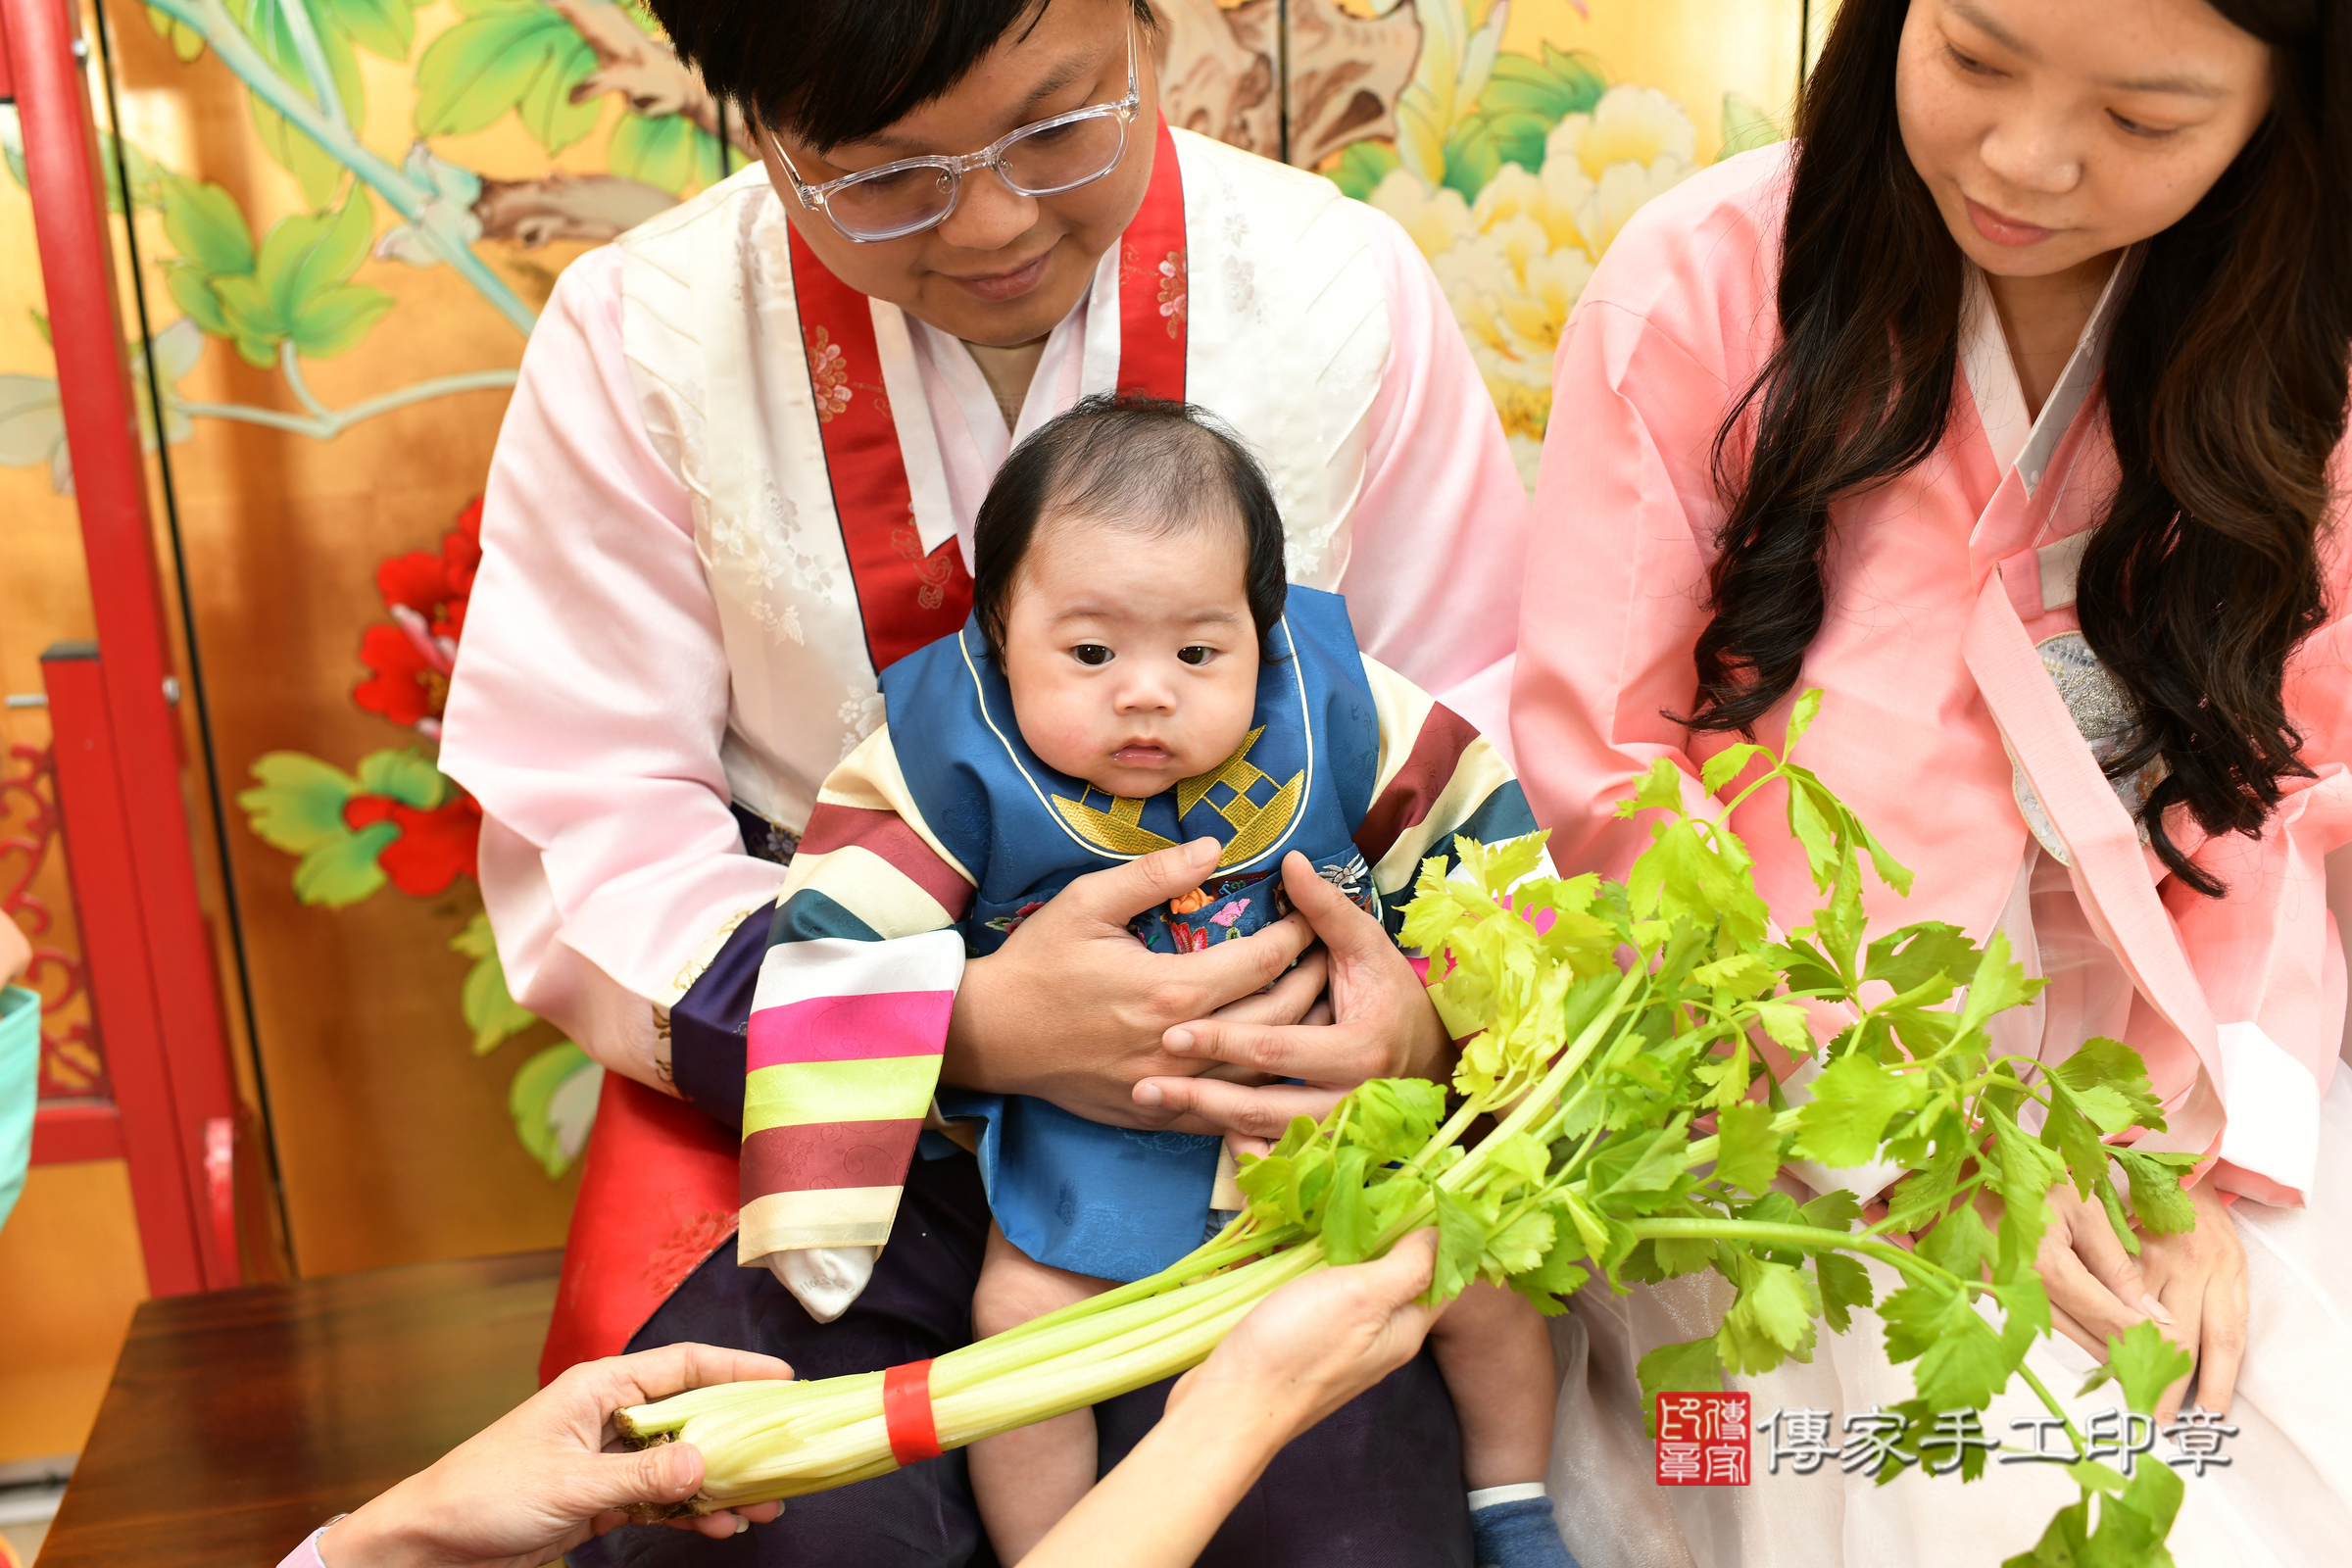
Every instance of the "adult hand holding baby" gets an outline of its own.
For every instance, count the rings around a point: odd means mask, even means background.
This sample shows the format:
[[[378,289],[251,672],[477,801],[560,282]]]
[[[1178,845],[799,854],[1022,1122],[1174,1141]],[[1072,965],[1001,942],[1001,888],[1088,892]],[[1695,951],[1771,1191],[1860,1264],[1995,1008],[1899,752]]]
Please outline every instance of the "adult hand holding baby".
[[[1319,1119],[1353,1086],[1374,1077],[1442,1078],[1450,1072],[1453,1051],[1418,973],[1393,943],[1381,923],[1319,875],[1305,856],[1295,851],[1284,859],[1284,885],[1296,911],[1285,924],[1304,917],[1321,943],[1328,979],[1328,1008],[1303,1017],[1248,1015],[1238,1007],[1183,1023],[1162,1037],[1167,1051],[1193,1064],[1196,1075],[1147,1077],[1134,1087],[1135,1102],[1178,1113],[1171,1125],[1190,1131],[1217,1131],[1271,1142],[1298,1114]]]
[[[1014,930],[998,953],[967,962],[954,1009],[941,1077],[958,1088],[1040,1097],[1088,1119],[1115,1125],[1219,1134],[1227,1124],[1135,1098],[1141,1081],[1192,1083],[1189,1075],[1214,1072],[1244,1080],[1223,1085],[1239,1097],[1262,1093],[1263,1071],[1222,1065],[1211,1054],[1171,1052],[1168,1038],[1213,1017],[1220,1025],[1296,1026],[1310,1018],[1327,981],[1323,956],[1305,953],[1319,932],[1295,884],[1289,884],[1298,912],[1254,934],[1193,955],[1152,954],[1127,928],[1130,918],[1195,888],[1213,871],[1220,846],[1205,837],[1079,878]]]

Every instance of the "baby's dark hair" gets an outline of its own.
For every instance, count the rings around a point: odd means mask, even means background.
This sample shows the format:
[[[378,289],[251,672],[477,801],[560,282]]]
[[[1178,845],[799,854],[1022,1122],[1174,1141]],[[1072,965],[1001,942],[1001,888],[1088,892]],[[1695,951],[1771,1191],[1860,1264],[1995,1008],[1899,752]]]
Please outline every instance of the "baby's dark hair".
[[[974,543],[974,611],[991,654],[1002,663],[1006,617],[1014,579],[1045,512],[1052,510],[1166,534],[1216,520],[1216,512],[1228,503],[1241,520],[1246,550],[1245,589],[1263,659],[1276,658],[1268,640],[1283,612],[1287,593],[1282,519],[1265,472],[1236,435],[1206,412],[1189,404],[1129,394],[1100,394],[1083,400],[1022,441],[1003,465],[977,514]]]

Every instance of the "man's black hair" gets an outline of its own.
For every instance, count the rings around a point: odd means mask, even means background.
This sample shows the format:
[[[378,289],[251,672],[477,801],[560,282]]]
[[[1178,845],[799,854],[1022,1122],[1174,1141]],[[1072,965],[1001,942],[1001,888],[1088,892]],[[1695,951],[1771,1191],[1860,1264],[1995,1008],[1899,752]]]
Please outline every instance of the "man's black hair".
[[[1218,420],[1193,405],[1134,395],[1102,394],[1085,399],[1024,439],[1004,461],[977,513],[974,540],[974,611],[990,652],[1002,667],[1006,615],[1015,576],[1047,511],[1164,533],[1238,521],[1244,533],[1246,593],[1263,660],[1278,658],[1269,640],[1287,598],[1283,524],[1271,486],[1251,453]]]
[[[1053,0],[647,0],[681,59],[699,71],[706,85],[720,100],[738,105],[759,123],[787,129],[820,152],[869,137],[957,85],[1006,34],[1026,30]],[[1127,0],[1147,40],[1157,25],[1148,0]]]

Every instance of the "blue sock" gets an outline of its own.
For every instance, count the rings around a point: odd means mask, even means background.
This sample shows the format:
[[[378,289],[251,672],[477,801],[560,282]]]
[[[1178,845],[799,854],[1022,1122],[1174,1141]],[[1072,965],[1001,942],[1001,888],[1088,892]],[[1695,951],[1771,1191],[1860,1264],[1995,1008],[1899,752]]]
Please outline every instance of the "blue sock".
[[[1578,1568],[1563,1542],[1554,1521],[1550,1499],[1539,1496],[1494,1503],[1472,1510],[1470,1517],[1477,1564],[1482,1568]]]

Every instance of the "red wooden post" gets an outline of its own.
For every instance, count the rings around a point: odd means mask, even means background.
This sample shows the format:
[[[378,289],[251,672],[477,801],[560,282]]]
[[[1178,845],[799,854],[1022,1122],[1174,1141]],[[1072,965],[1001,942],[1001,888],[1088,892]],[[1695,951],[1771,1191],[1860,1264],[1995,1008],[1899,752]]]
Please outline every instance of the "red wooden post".
[[[115,1080],[133,1164],[165,1148],[175,1162],[193,1252],[184,1275],[168,1255],[150,1283],[157,1292],[234,1285],[242,1278],[235,1248],[211,1221],[214,1181],[206,1166],[206,1122],[234,1112],[234,1096],[210,941],[199,900],[181,781],[180,740],[166,689],[172,672],[138,430],[113,276],[111,239],[74,0],[0,0],[0,19],[17,105],[102,662],[48,665],[73,695],[52,689],[52,717],[60,732],[60,797],[85,789],[102,755],[120,804],[114,811],[67,806],[69,850],[94,974],[115,971],[94,992],[112,1062],[144,1031],[152,1031],[161,1076],[143,1091],[118,1068]],[[84,784],[72,787],[63,735],[71,723],[83,743],[74,760]],[[122,970],[135,957],[146,972],[135,981]]]
[[[58,800],[70,877],[89,971],[93,1012],[102,1020],[109,1076],[126,1136],[122,1140],[152,1293],[162,1297],[205,1289],[202,1237],[206,1210],[197,1204],[204,1148],[175,1104],[152,964],[144,936],[130,826],[96,649],[90,644],[59,644],[41,660],[51,712]]]

